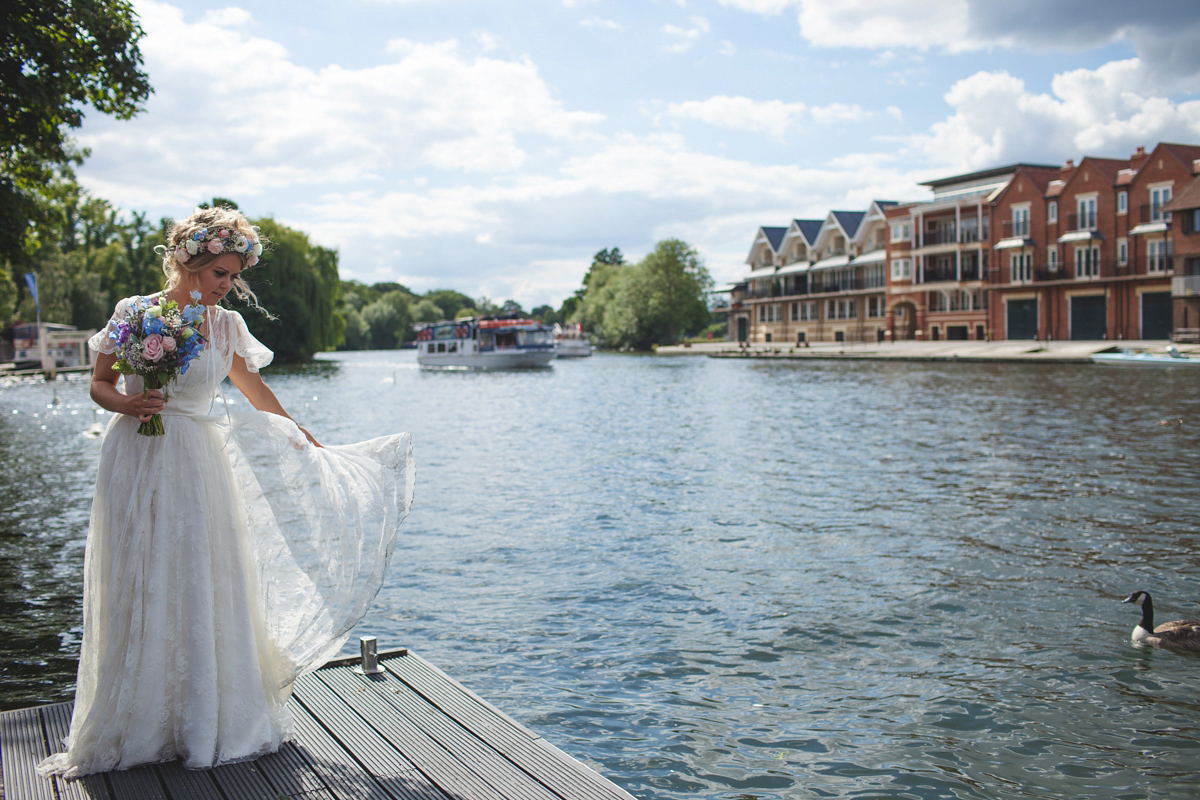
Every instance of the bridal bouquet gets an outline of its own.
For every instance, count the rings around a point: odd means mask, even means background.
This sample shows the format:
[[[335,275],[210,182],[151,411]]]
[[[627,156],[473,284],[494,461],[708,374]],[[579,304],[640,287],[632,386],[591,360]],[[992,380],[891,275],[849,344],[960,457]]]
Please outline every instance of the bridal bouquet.
[[[172,381],[187,371],[189,365],[202,351],[206,341],[197,328],[204,317],[204,306],[199,303],[201,293],[192,291],[193,302],[180,309],[177,303],[158,296],[140,298],[133,309],[107,335],[115,342],[116,368],[121,374],[142,376],[145,390],[163,390]],[[157,436],[165,433],[161,415],[157,413],[138,427],[138,433],[149,436]]]

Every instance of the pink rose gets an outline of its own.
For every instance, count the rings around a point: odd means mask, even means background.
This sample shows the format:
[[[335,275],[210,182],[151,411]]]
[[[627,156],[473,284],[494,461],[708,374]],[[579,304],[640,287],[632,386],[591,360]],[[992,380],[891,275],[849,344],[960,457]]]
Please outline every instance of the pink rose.
[[[207,250],[214,255],[220,254],[223,249],[223,241],[219,239],[211,239],[207,245]]]
[[[144,357],[151,362],[157,362],[163,357],[164,351],[163,336],[159,334],[150,334],[145,337],[142,347]]]
[[[228,239],[231,233],[226,229],[221,229],[218,234],[219,238],[223,239]]]
[[[169,354],[175,351],[177,347],[177,343],[175,338],[171,336],[162,336],[162,345],[164,352]]]
[[[246,262],[247,267],[251,267],[255,266],[258,262],[258,256],[254,255],[251,255]]]
[[[183,245],[181,245],[175,249],[174,254],[175,260],[181,263],[185,263],[190,259],[190,255]]]

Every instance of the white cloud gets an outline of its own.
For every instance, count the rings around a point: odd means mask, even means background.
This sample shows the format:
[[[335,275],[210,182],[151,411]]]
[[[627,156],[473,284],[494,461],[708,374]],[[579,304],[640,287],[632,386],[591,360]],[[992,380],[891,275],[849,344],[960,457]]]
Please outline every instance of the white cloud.
[[[708,33],[710,29],[710,24],[706,18],[699,16],[694,16],[689,19],[693,27],[685,28],[670,24],[664,25],[663,29],[666,34],[674,40],[671,44],[666,45],[665,49],[671,52],[683,53],[691,49],[700,37]]]
[[[579,25],[583,27],[592,27],[618,31],[624,29],[618,22],[611,20],[599,18],[587,18],[589,19],[580,20]]]
[[[725,128],[765,134],[777,140],[783,140],[787,133],[800,130],[805,122],[810,121],[817,124],[828,124],[847,121],[859,121],[870,117],[870,113],[858,106],[836,103],[821,107],[814,107],[801,102],[785,102],[777,100],[761,101],[746,97],[734,97],[719,95],[700,101],[688,101],[670,104],[666,114],[677,119],[690,119]]]
[[[839,0],[835,3],[818,0],[805,0],[801,3],[799,22],[802,35],[813,45],[835,47],[876,48],[902,47],[922,49],[937,47],[953,52],[978,48],[982,44],[969,36],[969,3],[965,0]]]
[[[353,69],[330,65],[316,70],[297,64],[279,43],[250,35],[250,18],[243,12],[212,13],[197,22],[187,22],[180,10],[159,2],[142,2],[138,8],[146,34],[141,47],[156,89],[145,114],[125,123],[100,117],[79,139],[96,150],[88,174],[103,182],[106,176],[136,162],[146,177],[139,181],[142,197],[110,196],[116,203],[137,205],[144,197],[203,193],[225,186],[220,194],[251,197],[272,188],[378,179],[391,169],[431,167],[504,172],[519,166],[526,157],[519,140],[528,135],[568,140],[586,136],[603,115],[562,109],[529,59],[505,60],[468,54],[453,40],[427,44],[395,39],[375,66]]]
[[[1052,82],[1052,94],[1029,92],[1022,80],[1004,72],[979,72],[954,84],[944,97],[955,113],[913,140],[917,150],[934,162],[957,167],[972,168],[1021,160],[1057,163],[1068,157],[1087,155],[1126,157],[1137,145],[1152,145],[1158,141],[1189,141],[1200,137],[1200,101],[1177,102],[1142,92],[1138,59],[1110,62],[1095,70],[1080,69],[1057,75]]]
[[[720,5],[743,11],[766,15],[776,15],[791,7],[796,6],[797,0],[720,0]]]

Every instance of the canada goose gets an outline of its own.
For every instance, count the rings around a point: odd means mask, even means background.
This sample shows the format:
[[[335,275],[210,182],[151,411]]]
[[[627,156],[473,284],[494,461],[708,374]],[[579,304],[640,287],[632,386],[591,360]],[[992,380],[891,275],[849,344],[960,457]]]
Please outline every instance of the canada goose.
[[[1132,642],[1179,650],[1200,652],[1200,621],[1190,620],[1180,620],[1164,623],[1156,628],[1154,624],[1152,599],[1148,592],[1138,590],[1121,602],[1141,605],[1142,615],[1140,622],[1133,630],[1131,638]]]

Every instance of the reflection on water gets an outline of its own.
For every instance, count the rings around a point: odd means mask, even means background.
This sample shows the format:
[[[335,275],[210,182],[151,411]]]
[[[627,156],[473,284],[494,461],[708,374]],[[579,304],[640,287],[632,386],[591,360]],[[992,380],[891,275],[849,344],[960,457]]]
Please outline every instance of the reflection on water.
[[[386,586],[360,632],[378,635],[383,646],[411,646],[525,724],[643,798],[915,797],[920,798],[1195,797],[1200,791],[1195,765],[1200,745],[1200,658],[1132,647],[1127,640],[1137,613],[1118,602],[1136,587],[1153,591],[1160,618],[1200,617],[1200,553],[1196,547],[1200,400],[1194,375],[1056,365],[760,362],[600,355],[533,373],[422,372],[410,352],[337,355],[337,363],[269,372],[268,379],[292,414],[328,444],[409,429],[418,457],[417,498]],[[85,384],[0,385],[0,466],[11,479],[0,488],[0,580],[4,581],[3,703],[8,707],[69,697],[78,630],[79,569],[98,442],[83,433],[93,420]]]

